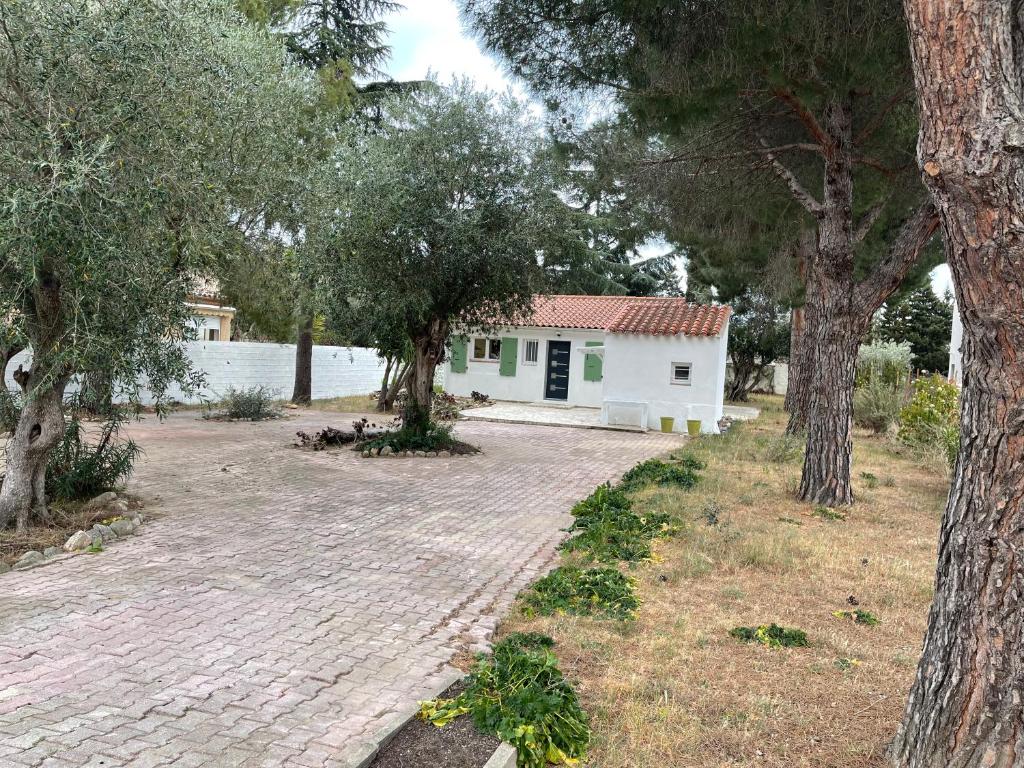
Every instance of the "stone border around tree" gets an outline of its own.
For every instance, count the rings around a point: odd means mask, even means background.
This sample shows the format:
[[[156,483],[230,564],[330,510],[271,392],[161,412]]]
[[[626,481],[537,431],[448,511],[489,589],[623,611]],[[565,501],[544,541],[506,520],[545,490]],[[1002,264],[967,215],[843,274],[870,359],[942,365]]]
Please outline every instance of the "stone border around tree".
[[[0,562],[0,573],[26,570],[66,559],[84,552],[98,552],[103,550],[107,544],[134,534],[145,521],[145,516],[141,510],[129,510],[128,499],[120,497],[116,492],[107,492],[86,503],[82,508],[88,510],[109,508],[112,513],[109,524],[95,523],[89,530],[80,530],[71,535],[62,547],[48,547],[41,551],[29,550],[23,553],[12,567]]]
[[[394,451],[389,445],[384,447],[364,450],[360,454],[362,458],[459,458],[472,456],[480,452],[458,452],[446,451]]]
[[[337,757],[340,768],[367,768],[377,756],[391,741],[417,714],[420,709],[416,706],[406,706],[386,716],[382,724],[369,739],[351,744],[343,748]],[[517,750],[509,744],[502,742],[482,768],[516,768]],[[432,698],[436,698],[452,685],[466,677],[465,673],[453,668],[449,668],[440,672],[432,678],[436,683],[431,687],[434,692]]]

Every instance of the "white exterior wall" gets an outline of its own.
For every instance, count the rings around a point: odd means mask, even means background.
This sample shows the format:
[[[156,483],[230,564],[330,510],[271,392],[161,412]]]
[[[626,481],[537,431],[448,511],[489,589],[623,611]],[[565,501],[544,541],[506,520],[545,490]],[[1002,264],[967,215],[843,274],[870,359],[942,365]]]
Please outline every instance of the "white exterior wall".
[[[647,403],[647,427],[660,430],[660,418],[666,416],[675,418],[674,430],[686,432],[686,420],[700,418],[703,432],[718,433],[718,420],[722,417],[727,356],[728,324],[717,337],[663,336],[643,336],[627,334],[609,334],[605,343],[604,400],[614,402]],[[691,363],[691,383],[687,385],[671,384],[672,363]]]
[[[467,345],[467,369],[464,374],[451,371],[450,353],[444,368],[444,388],[451,394],[468,397],[472,391],[478,391],[497,400],[559,404],[574,406],[600,407],[602,403],[602,382],[585,381],[583,377],[584,353],[577,350],[585,348],[585,342],[604,342],[604,331],[568,330],[522,327],[493,332],[488,338],[514,337],[518,339],[516,376],[500,376],[498,361],[478,361],[472,359],[473,340],[480,335],[471,336]],[[547,343],[552,340],[571,342],[568,400],[544,400],[547,366]],[[523,363],[527,339],[539,340],[538,359],[536,364]],[[607,363],[603,374],[607,376]]]
[[[955,303],[952,320],[952,333],[949,348],[949,361],[948,378],[953,381],[960,387],[963,383],[963,371],[961,347],[962,346],[963,330],[962,322],[957,305]]]
[[[196,395],[185,398],[176,386],[167,394],[174,399],[190,403],[220,400],[231,386],[237,389],[260,385],[279,391],[282,398],[290,397],[294,383],[295,345],[219,341],[215,342],[187,342],[186,347],[194,368],[206,373],[206,386]],[[384,365],[373,348],[314,346],[312,366],[312,398],[319,399],[369,393],[380,388]],[[22,363],[28,364],[29,354],[23,353],[14,359],[7,369],[7,386],[13,390],[16,386],[10,375]],[[143,404],[150,404],[153,399],[143,392]]]

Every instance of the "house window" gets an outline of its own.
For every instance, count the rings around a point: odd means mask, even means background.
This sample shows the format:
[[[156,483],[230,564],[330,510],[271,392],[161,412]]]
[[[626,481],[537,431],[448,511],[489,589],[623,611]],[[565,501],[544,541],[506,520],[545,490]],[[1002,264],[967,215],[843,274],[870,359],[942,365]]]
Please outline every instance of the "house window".
[[[493,339],[475,338],[473,345],[473,359],[479,361],[490,361],[495,362],[500,360],[500,351],[501,343],[500,339]]]
[[[219,329],[211,328],[204,328],[205,341],[219,341]]]
[[[539,353],[539,340],[526,339],[524,345],[523,360],[524,364],[528,364],[533,365],[537,364]]]
[[[691,381],[691,371],[692,367],[690,363],[673,362],[671,368],[671,383],[678,385],[690,385]]]

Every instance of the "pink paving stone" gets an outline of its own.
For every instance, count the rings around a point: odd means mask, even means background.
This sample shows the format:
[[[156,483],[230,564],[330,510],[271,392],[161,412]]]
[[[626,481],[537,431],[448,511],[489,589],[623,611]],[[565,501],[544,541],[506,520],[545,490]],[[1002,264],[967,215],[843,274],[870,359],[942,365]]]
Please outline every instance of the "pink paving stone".
[[[131,484],[152,517],[138,534],[103,551],[0,577],[0,752],[11,765],[114,768],[201,765],[214,744],[229,765],[294,767],[332,764],[331,751],[369,739],[389,716],[436,691],[454,651],[485,638],[522,588],[552,565],[571,504],[638,461],[681,445],[678,436],[475,422],[459,423],[458,436],[484,449],[481,455],[454,458],[364,459],[349,451],[310,453],[291,447],[294,431],[344,425],[350,417],[304,411],[279,421],[256,424],[207,423],[186,412],[161,423],[151,417],[129,431],[147,452]],[[99,734],[111,755],[75,748]]]

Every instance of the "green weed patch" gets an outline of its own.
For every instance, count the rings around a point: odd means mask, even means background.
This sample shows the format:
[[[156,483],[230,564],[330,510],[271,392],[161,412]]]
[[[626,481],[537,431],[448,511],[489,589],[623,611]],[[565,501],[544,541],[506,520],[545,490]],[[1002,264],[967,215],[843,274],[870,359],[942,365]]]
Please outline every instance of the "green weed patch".
[[[845,610],[833,612],[833,616],[840,619],[851,620],[858,624],[869,626],[875,626],[881,623],[875,615],[868,611],[857,609],[851,611]]]
[[[763,625],[756,627],[737,627],[729,631],[730,636],[745,642],[755,642],[770,648],[795,647],[805,647],[809,645],[805,632],[798,629],[782,627],[773,623],[769,625]]]
[[[639,463],[625,473],[617,488],[624,491],[636,490],[648,485],[675,486],[688,489],[694,487],[700,479],[699,471],[705,467],[704,462],[692,456],[684,455],[677,462],[667,463],[658,459],[652,459]]]
[[[639,607],[639,601],[635,594],[633,581],[615,568],[606,567],[587,569],[566,565],[558,568],[536,582],[522,596],[522,609],[528,617],[536,614],[547,615],[558,613],[624,620],[633,619],[635,610]]]
[[[480,656],[470,674],[467,688],[455,699],[439,699],[421,703],[420,717],[440,727],[463,714],[469,714],[477,728],[512,744],[518,750],[518,768],[543,768],[548,764],[574,764],[583,758],[590,739],[590,730],[586,714],[580,706],[576,692],[564,678],[550,649],[553,644],[552,638],[534,633],[515,633],[496,645],[491,656]]]

